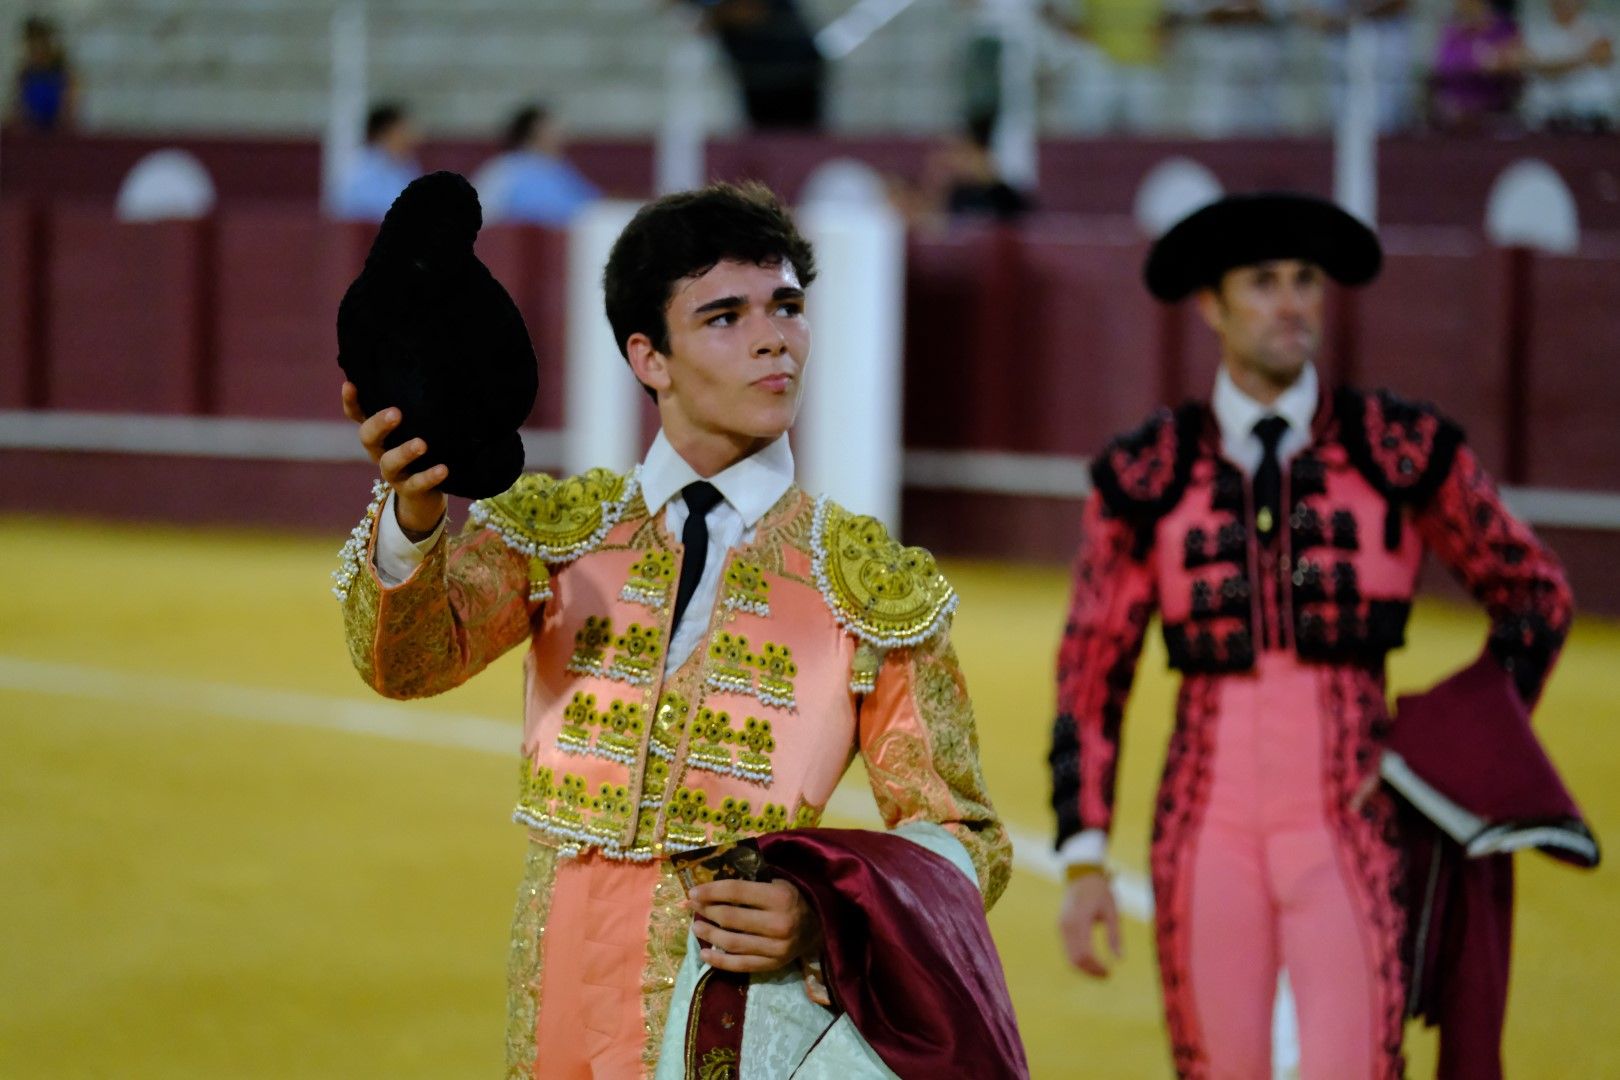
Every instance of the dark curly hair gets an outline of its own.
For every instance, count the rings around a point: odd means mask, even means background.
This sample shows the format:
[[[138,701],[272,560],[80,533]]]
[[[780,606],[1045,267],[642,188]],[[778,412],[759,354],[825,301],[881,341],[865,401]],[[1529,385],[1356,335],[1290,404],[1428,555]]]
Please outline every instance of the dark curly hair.
[[[776,196],[764,184],[750,182],[739,185],[722,183],[666,196],[644,206],[624,229],[613,246],[603,274],[606,313],[622,355],[628,357],[627,342],[635,333],[645,334],[660,353],[669,351],[669,335],[665,312],[677,281],[702,274],[726,259],[772,267],[784,261],[792,265],[802,286],[807,288],[816,276],[813,250]]]

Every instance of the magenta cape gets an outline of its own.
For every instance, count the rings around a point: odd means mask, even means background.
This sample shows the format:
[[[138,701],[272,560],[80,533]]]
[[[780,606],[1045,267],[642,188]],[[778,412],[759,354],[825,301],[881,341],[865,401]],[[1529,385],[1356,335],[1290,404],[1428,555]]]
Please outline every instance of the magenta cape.
[[[888,1067],[905,1080],[927,1077],[1028,1078],[1029,1072],[1000,961],[984,915],[982,895],[953,863],[900,836],[864,830],[803,829],[760,836],[757,841],[773,874],[797,886],[820,919],[825,939],[824,975],[835,1009],[848,1013],[857,1030]]]
[[[1508,672],[1489,654],[1422,694],[1401,696],[1389,744],[1424,786],[1391,782],[1410,801],[1402,836],[1407,865],[1409,1013],[1441,1028],[1437,1075],[1444,1080],[1501,1080],[1500,1045],[1507,1001],[1513,918],[1513,850],[1532,847],[1575,866],[1592,867],[1600,860],[1597,842],[1530,725],[1529,711]],[[1447,807],[1461,807],[1478,822],[1474,834],[1453,837],[1437,823]]]

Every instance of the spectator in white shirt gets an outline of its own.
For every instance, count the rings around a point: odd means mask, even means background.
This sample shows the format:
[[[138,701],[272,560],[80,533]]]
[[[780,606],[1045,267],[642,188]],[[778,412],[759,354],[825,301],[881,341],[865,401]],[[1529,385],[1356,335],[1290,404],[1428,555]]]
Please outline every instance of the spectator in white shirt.
[[[1529,80],[1525,101],[1526,120],[1532,127],[1550,130],[1605,131],[1616,127],[1617,101],[1613,39],[1606,29],[1586,9],[1585,0],[1548,0],[1549,17],[1530,22],[1525,29],[1525,70]]]

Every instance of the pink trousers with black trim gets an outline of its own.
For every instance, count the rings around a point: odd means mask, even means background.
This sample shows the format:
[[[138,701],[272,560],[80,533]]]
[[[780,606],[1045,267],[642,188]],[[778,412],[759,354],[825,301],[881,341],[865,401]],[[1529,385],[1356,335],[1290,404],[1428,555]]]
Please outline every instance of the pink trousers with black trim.
[[[1251,674],[1188,677],[1160,793],[1153,851],[1157,938],[1167,1021],[1179,1076],[1215,1080],[1270,1080],[1274,998],[1280,969],[1286,969],[1297,1002],[1302,1080],[1381,1080],[1400,1076],[1403,1002],[1399,949],[1402,917],[1395,893],[1399,869],[1386,796],[1379,792],[1359,812],[1349,809],[1353,793],[1376,764],[1376,730],[1387,721],[1381,676],[1363,669],[1307,664],[1286,653],[1266,653]]]

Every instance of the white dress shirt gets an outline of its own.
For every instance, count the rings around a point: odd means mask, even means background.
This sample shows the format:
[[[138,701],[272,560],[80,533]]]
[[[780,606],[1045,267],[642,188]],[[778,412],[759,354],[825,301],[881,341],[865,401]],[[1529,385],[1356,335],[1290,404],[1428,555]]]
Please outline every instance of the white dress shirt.
[[[1319,397],[1319,384],[1314,365],[1307,363],[1294,383],[1269,406],[1256,401],[1238,389],[1223,364],[1217,374],[1211,405],[1220,432],[1224,456],[1251,477],[1257,469],[1265,452],[1260,439],[1253,429],[1258,420],[1273,415],[1283,417],[1289,425],[1278,442],[1279,463],[1285,464],[1309,443]],[[1063,866],[1100,865],[1107,859],[1107,833],[1100,829],[1085,829],[1067,839],[1059,848],[1058,857]]]
[[[687,485],[706,478],[724,497],[707,515],[709,538],[703,573],[666,652],[665,671],[678,669],[702,640],[715,602],[728,549],[752,540],[757,522],[779,501],[793,483],[795,468],[787,435],[711,477],[704,478],[683,459],[660,430],[640,467],[639,480],[643,498],[651,513],[664,508],[666,529],[679,538],[689,513],[680,493]],[[437,540],[445,525],[443,519],[428,539],[412,544],[396,522],[392,493],[379,518],[375,565],[385,585],[396,585],[408,578]]]
[[[1318,407],[1319,385],[1314,365],[1307,363],[1294,383],[1269,406],[1261,404],[1239,390],[1223,365],[1218,372],[1210,404],[1221,434],[1223,454],[1251,477],[1257,470],[1264,454],[1262,443],[1254,428],[1261,419],[1276,414],[1289,424],[1278,443],[1279,464],[1285,464],[1310,442],[1312,424]]]

